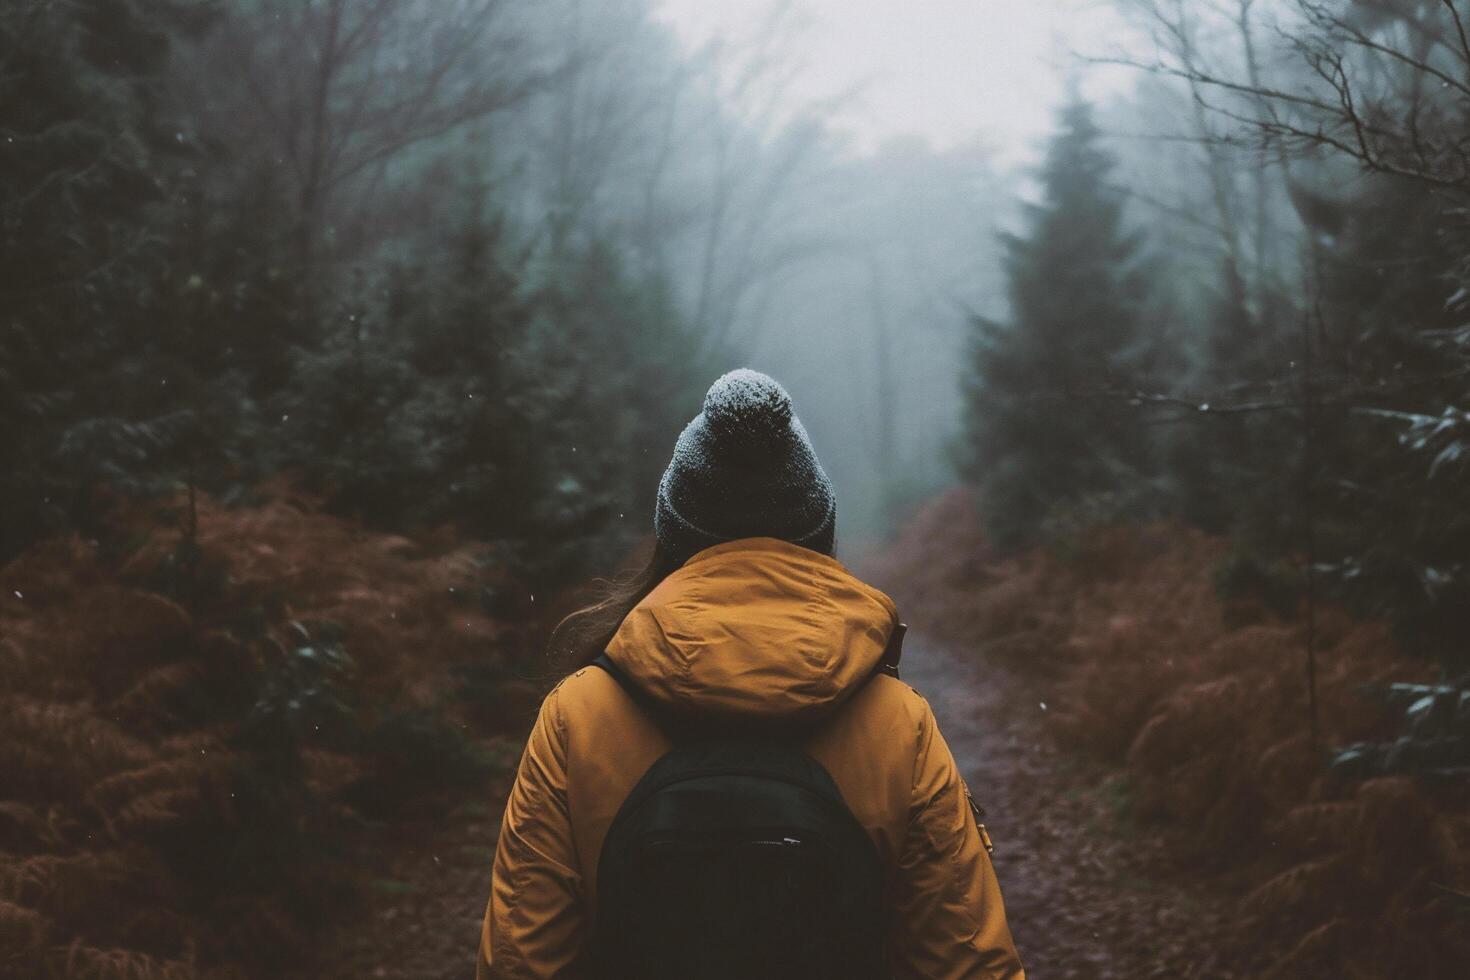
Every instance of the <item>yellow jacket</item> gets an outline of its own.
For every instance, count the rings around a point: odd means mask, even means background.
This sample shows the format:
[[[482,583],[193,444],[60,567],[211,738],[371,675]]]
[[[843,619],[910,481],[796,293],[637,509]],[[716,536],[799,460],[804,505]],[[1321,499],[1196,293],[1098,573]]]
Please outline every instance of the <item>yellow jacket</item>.
[[[803,749],[828,770],[853,813],[872,836],[884,865],[891,913],[890,944],[895,978],[1024,978],[1005,918],[999,886],[967,800],[967,791],[926,701],[906,685],[885,675],[868,682],[899,619],[890,598],[858,580],[833,558],[769,537],[728,542],[700,552],[661,583],[627,616],[609,647],[608,656],[654,700],[710,718],[821,721]],[[671,745],[612,678],[598,668],[581,668],[547,696],[525,750],[502,823],[476,967],[478,979],[572,978],[596,895],[597,863],[604,835],[633,785]]]

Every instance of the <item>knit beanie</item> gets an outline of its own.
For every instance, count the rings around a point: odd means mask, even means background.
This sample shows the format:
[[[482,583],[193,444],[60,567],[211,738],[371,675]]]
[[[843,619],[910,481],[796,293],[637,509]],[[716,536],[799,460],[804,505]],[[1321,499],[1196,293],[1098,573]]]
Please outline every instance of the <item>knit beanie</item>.
[[[702,411],[683,429],[658,489],[654,526],[661,549],[680,562],[709,546],[743,537],[770,536],[830,555],[835,547],[835,494],[784,387],[765,374],[742,368],[719,377],[706,393]]]

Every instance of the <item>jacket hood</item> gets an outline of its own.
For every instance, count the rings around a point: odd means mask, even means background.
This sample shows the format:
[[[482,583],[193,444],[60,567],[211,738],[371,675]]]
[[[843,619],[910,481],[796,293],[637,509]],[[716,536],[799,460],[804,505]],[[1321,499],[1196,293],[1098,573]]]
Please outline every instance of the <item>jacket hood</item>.
[[[809,722],[837,707],[873,673],[899,621],[890,597],[858,580],[834,558],[778,539],[760,537],[726,542],[699,552],[669,576],[629,613],[608,646],[607,655],[650,699],[674,713],[737,723],[758,721]]]

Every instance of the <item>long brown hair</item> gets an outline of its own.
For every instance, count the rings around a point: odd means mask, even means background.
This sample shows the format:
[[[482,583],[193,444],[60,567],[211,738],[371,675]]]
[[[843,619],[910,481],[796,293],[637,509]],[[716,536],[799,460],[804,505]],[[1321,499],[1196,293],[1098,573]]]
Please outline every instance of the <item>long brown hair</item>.
[[[595,581],[590,587],[597,600],[565,616],[554,629],[548,642],[548,658],[553,669],[565,673],[587,665],[601,655],[627,614],[661,582],[682,563],[656,543],[649,558],[643,566],[625,574]]]

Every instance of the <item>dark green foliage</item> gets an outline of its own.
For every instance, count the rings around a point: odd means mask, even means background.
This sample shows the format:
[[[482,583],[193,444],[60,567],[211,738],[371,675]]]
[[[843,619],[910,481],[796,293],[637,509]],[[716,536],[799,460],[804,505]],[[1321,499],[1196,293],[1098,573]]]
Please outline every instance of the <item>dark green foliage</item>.
[[[399,815],[413,803],[451,789],[462,789],[496,769],[496,761],[479,753],[462,732],[450,725],[439,713],[421,709],[390,712],[360,736],[358,749],[369,759],[369,773],[345,789],[344,798],[363,814],[377,819]]]
[[[1258,600],[1278,615],[1288,617],[1295,614],[1304,594],[1304,584],[1301,569],[1281,558],[1273,560],[1262,555],[1259,550],[1242,544],[1215,570],[1215,585],[1218,592],[1226,598],[1250,598]]]
[[[168,204],[170,176],[175,167],[167,126],[159,108],[158,87],[167,59],[177,5],[159,0],[95,0],[68,4],[19,0],[0,9],[0,104],[6,107],[0,123],[0,432],[0,557],[9,556],[39,533],[87,517],[89,499],[81,484],[115,476],[115,464],[148,455],[171,436],[152,428],[149,419],[124,414],[107,401],[108,381],[126,354],[139,323],[138,298],[153,294],[161,266],[160,222]],[[115,435],[118,448],[92,470],[89,460],[94,436]]]
[[[270,665],[261,680],[253,706],[240,727],[240,743],[258,756],[267,772],[287,784],[300,781],[301,750],[308,742],[341,742],[355,707],[343,692],[354,664],[338,642],[328,635],[314,638],[304,625],[294,622],[291,627],[298,633],[299,643],[283,651],[279,661]]]
[[[634,281],[609,244],[564,251],[550,270],[528,271],[528,262],[511,249],[505,221],[488,215],[483,189],[465,191],[470,206],[450,234],[424,242],[421,251],[388,267],[375,288],[362,279],[338,316],[335,333],[317,348],[297,348],[291,384],[271,400],[283,462],[328,494],[333,508],[385,526],[452,524],[475,537],[503,541],[528,584],[538,588],[564,581],[588,566],[612,564],[643,530],[666,453],[709,371],[694,369],[689,336],[659,285]]]
[[[1332,771],[1343,778],[1360,779],[1377,775],[1409,773],[1439,779],[1462,779],[1470,775],[1470,677],[1456,684],[1430,685],[1397,683],[1373,692],[1391,709],[1402,712],[1402,732],[1394,741],[1357,743],[1341,750],[1332,761]]]
[[[1164,444],[1178,512],[1208,530],[1231,532],[1241,549],[1219,581],[1227,593],[1252,592],[1283,613],[1306,597],[1309,575],[1320,586],[1315,595],[1348,601],[1359,613],[1393,621],[1406,647],[1438,658],[1451,673],[1465,667],[1464,611],[1470,599],[1470,517],[1464,506],[1470,486],[1465,454],[1470,432],[1463,409],[1470,391],[1460,263],[1467,237],[1463,212],[1409,180],[1382,178],[1366,181],[1355,195],[1330,198],[1292,189],[1309,237],[1304,245],[1311,299],[1276,297],[1252,304],[1232,266],[1224,264],[1216,303],[1210,308],[1198,384],[1220,404],[1244,409],[1232,414],[1201,412],[1173,427]]]
[[[1342,407],[1326,413],[1318,431],[1324,553],[1334,583],[1364,609],[1393,618],[1410,647],[1437,656],[1453,670],[1466,666],[1464,614],[1470,594],[1470,514],[1463,505],[1470,490],[1470,472],[1463,454],[1470,431],[1463,408],[1470,400],[1470,353],[1462,336],[1465,311],[1459,273],[1467,237],[1463,216],[1442,199],[1406,182],[1386,179],[1349,204],[1343,235],[1322,246],[1326,300],[1321,341],[1337,386],[1353,388]]]
[[[258,412],[253,396],[261,360],[242,338],[265,327],[251,305],[255,260],[241,263],[241,215],[208,198],[198,172],[203,158],[179,127],[182,111],[168,70],[171,53],[208,29],[218,7],[167,0],[113,0],[65,4],[24,1],[0,12],[0,48],[8,65],[0,81],[0,102],[21,110],[7,114],[0,138],[0,327],[0,558],[11,556],[38,535],[73,526],[98,536],[109,499],[165,490],[178,483],[220,483],[241,478],[257,456]]]
[[[1293,503],[1297,492],[1301,428],[1290,415],[1274,412],[1219,413],[1208,410],[1216,407],[1202,401],[1188,421],[1159,432],[1166,469],[1173,485],[1174,509],[1189,522],[1213,533],[1231,533],[1257,544],[1292,540]],[[1275,381],[1289,374],[1300,350],[1292,342],[1299,333],[1298,317],[1285,302],[1267,302],[1263,310],[1250,302],[1243,279],[1228,257],[1220,263],[1219,281],[1204,312],[1204,347],[1196,373],[1198,388],[1223,405],[1272,399]]]
[[[1005,237],[1011,314],[1008,322],[974,321],[973,369],[966,378],[966,439],[961,460],[964,474],[979,484],[995,540],[1005,546],[1035,538],[1049,512],[1120,494],[1134,498],[1139,479],[1150,469],[1148,438],[1126,398],[1162,360],[1157,335],[1146,329],[1150,293],[1147,263],[1140,258],[1140,240],[1125,227],[1122,195],[1108,183],[1114,162],[1102,148],[1089,105],[1075,100],[1065,110],[1041,173],[1042,202],[1029,207],[1027,235]],[[1135,510],[1142,502],[1131,498],[1110,508],[1122,512]]]
[[[312,214],[321,243],[303,265],[298,174],[267,145],[237,138],[219,113],[247,111],[249,79],[224,71],[198,86],[170,64],[202,37],[215,57],[267,29],[246,6],[157,0],[96,0],[68,5],[27,0],[0,11],[0,103],[17,107],[0,125],[0,525],[0,561],[42,535],[71,527],[105,539],[109,507],[117,500],[195,486],[227,498],[282,472],[324,493],[333,509],[387,528],[452,525],[475,537],[502,540],[534,587],[560,584],[591,562],[608,563],[645,528],[659,466],[717,356],[697,357],[664,283],[645,281],[622,262],[616,241],[536,249],[537,231],[508,222],[478,159],[485,149],[436,142],[432,153],[404,156],[381,212],[353,216],[352,249],[333,247],[333,213]],[[405,227],[391,209],[432,201],[432,217]],[[355,266],[334,265],[334,257],[351,253]]]
[[[377,332],[354,321],[349,341],[352,358],[338,369],[361,370],[366,349],[378,360],[379,380],[342,389],[349,410],[395,413],[386,423],[358,422],[348,415],[336,422],[352,441],[377,434],[398,439],[398,445],[374,447],[353,442],[334,461],[347,478],[338,481],[341,501],[378,519],[452,522],[479,537],[506,537],[524,528],[547,484],[540,469],[543,447],[534,441],[540,406],[538,367],[528,356],[527,335],[535,309],[529,289],[521,282],[502,221],[485,215],[484,191],[473,186],[463,191],[469,205],[459,224],[441,242],[426,241],[420,257],[389,269]],[[366,466],[353,459],[352,452],[362,453]]]
[[[1246,563],[1259,567],[1308,564],[1327,594],[1349,601],[1359,612],[1393,620],[1406,647],[1438,657],[1452,672],[1465,666],[1463,612],[1470,597],[1470,520],[1463,505],[1470,482],[1463,457],[1467,380],[1456,272],[1465,236],[1462,219],[1439,198],[1404,180],[1369,181],[1358,195],[1335,200],[1314,196],[1303,212],[1312,238],[1306,246],[1319,297],[1290,322],[1265,330],[1236,302],[1223,307],[1245,345],[1214,343],[1207,352],[1206,375],[1216,391],[1240,391],[1233,401],[1258,402],[1263,409],[1192,423],[1188,453],[1182,453],[1183,511],[1207,527],[1233,530],[1244,546],[1258,553]]]
[[[668,460],[668,452],[684,423],[698,411],[707,382],[729,364],[725,350],[703,352],[662,282],[636,279],[609,242],[598,242],[565,255],[566,275],[541,295],[541,315],[532,342],[533,358],[542,368],[548,406],[539,430],[549,436],[557,451],[550,460],[551,493],[541,500],[537,521],[552,532],[541,539],[550,546],[543,556],[542,575],[564,574],[579,561],[577,538],[594,528],[606,528],[605,551],[594,560],[603,567],[616,563],[632,542],[647,533],[658,481]]]
[[[391,523],[408,511],[434,477],[442,452],[440,431],[436,431],[436,409],[443,409],[434,389],[425,390],[399,348],[366,342],[349,335],[329,340],[321,349],[299,353],[291,385],[275,398],[280,444],[286,463],[302,471],[311,485],[326,492],[333,508],[381,524]]]
[[[1451,671],[1470,666],[1470,650],[1466,650],[1465,610],[1470,608],[1470,519],[1463,504],[1470,492],[1470,473],[1464,459],[1470,431],[1464,411],[1449,406],[1436,416],[1405,413],[1383,414],[1374,409],[1358,439],[1356,454],[1333,462],[1353,467],[1352,475],[1338,478],[1343,491],[1333,502],[1332,547],[1325,569],[1339,592],[1370,612],[1393,619],[1401,639],[1414,650],[1436,656]],[[1413,500],[1413,506],[1391,506],[1393,500]],[[1363,505],[1375,499],[1379,506]]]

